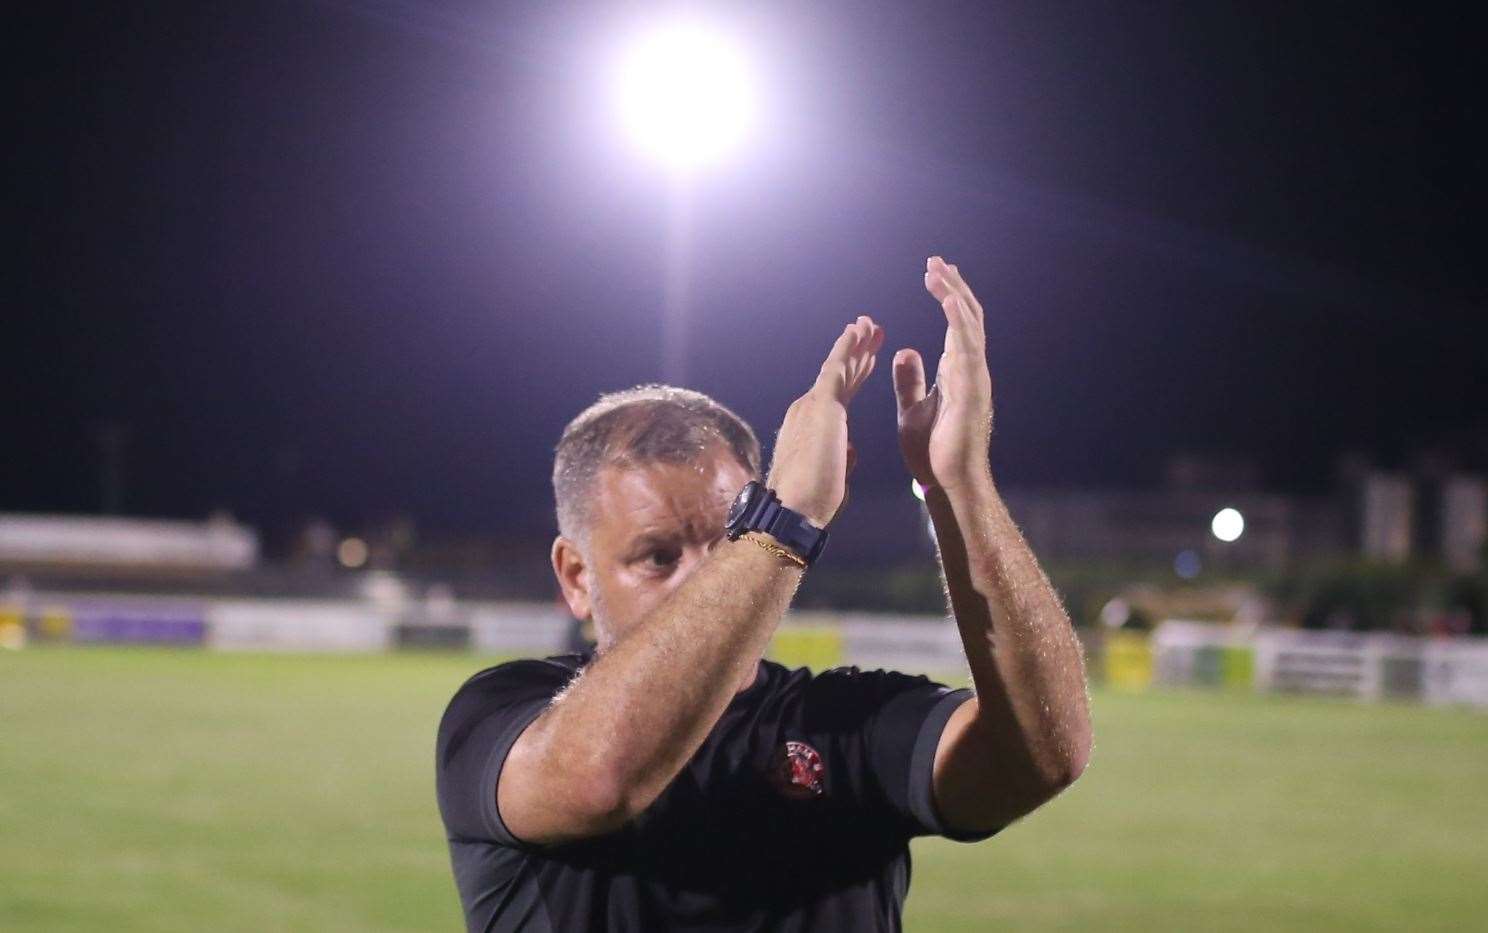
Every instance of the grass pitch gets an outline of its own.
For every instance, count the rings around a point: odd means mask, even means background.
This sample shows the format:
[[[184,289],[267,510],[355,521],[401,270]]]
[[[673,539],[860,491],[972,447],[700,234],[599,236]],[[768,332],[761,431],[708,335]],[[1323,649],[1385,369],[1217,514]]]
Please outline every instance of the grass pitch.
[[[214,654],[184,651],[59,648],[0,653],[0,930],[455,930],[460,918],[432,790],[432,746],[437,719],[456,685],[490,658],[415,654],[345,657]],[[980,846],[919,839],[906,918],[909,930],[1059,929],[1459,929],[1480,927],[1488,911],[1488,715],[1404,706],[1188,692],[1135,695],[1095,694],[1097,748],[1092,766],[1071,792]]]

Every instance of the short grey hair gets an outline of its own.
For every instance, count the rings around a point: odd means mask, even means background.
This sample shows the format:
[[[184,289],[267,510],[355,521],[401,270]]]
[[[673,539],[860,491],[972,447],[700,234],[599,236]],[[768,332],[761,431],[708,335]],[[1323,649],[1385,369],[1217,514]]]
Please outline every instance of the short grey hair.
[[[651,383],[603,394],[566,426],[556,447],[552,480],[560,535],[577,542],[585,542],[596,476],[607,466],[629,467],[652,463],[694,463],[711,449],[722,445],[754,479],[760,477],[761,447],[753,429],[734,412],[701,392],[663,384]]]

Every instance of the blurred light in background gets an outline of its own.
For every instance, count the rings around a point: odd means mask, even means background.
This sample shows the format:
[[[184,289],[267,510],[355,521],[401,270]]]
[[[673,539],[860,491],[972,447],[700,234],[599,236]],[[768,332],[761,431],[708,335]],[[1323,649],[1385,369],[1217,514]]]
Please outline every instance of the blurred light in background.
[[[1122,628],[1131,618],[1131,607],[1127,600],[1120,597],[1115,597],[1107,602],[1100,611],[1100,618],[1102,623],[1109,628]]]
[[[1184,549],[1177,554],[1174,560],[1174,571],[1181,579],[1190,580],[1197,576],[1202,568],[1202,563],[1197,552],[1191,549]]]
[[[1224,508],[1215,514],[1211,523],[1211,530],[1214,536],[1223,542],[1233,542],[1241,536],[1244,530],[1244,520],[1242,514],[1234,508]]]
[[[911,483],[911,491],[913,496],[917,499],[922,502],[926,501],[925,491],[922,485],[916,480],[912,478]]]
[[[621,58],[617,83],[621,113],[631,135],[644,150],[679,169],[714,161],[736,145],[747,131],[755,109],[748,68],[742,54],[727,39],[696,23],[677,23],[645,32]]]
[[[361,596],[385,609],[399,609],[409,601],[409,591],[407,585],[395,574],[385,571],[373,571],[366,574],[361,581],[359,588]]]
[[[349,569],[361,568],[366,562],[369,555],[368,546],[362,539],[355,537],[349,537],[341,541],[337,549],[337,558],[341,565]]]

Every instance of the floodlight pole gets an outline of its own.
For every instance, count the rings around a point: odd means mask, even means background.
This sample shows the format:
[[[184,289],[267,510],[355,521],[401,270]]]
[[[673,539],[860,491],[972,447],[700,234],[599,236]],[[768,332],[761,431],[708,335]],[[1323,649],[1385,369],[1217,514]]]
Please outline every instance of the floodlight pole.
[[[693,228],[691,179],[685,170],[677,169],[669,173],[667,199],[667,225],[662,324],[662,377],[664,382],[676,386],[685,386],[688,378],[687,365],[687,332]]]

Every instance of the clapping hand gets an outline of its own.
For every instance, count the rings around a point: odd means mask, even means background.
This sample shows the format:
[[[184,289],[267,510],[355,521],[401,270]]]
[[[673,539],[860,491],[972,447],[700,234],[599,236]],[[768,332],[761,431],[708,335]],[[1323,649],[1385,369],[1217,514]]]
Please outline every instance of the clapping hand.
[[[817,526],[825,527],[840,509],[846,494],[846,477],[853,464],[854,450],[848,439],[847,408],[875,366],[876,355],[884,340],[884,330],[865,314],[846,326],[831,348],[810,389],[791,404],[777,436],[767,486],[776,490],[783,504],[800,513]]]
[[[983,309],[956,267],[938,257],[929,257],[924,278],[925,287],[939,302],[947,323],[944,350],[937,365],[934,384],[927,390],[924,364],[917,350],[903,347],[893,357],[893,375],[897,404],[900,447],[909,473],[924,487],[951,490],[990,476],[989,449],[992,424],[992,384],[987,362]]]

